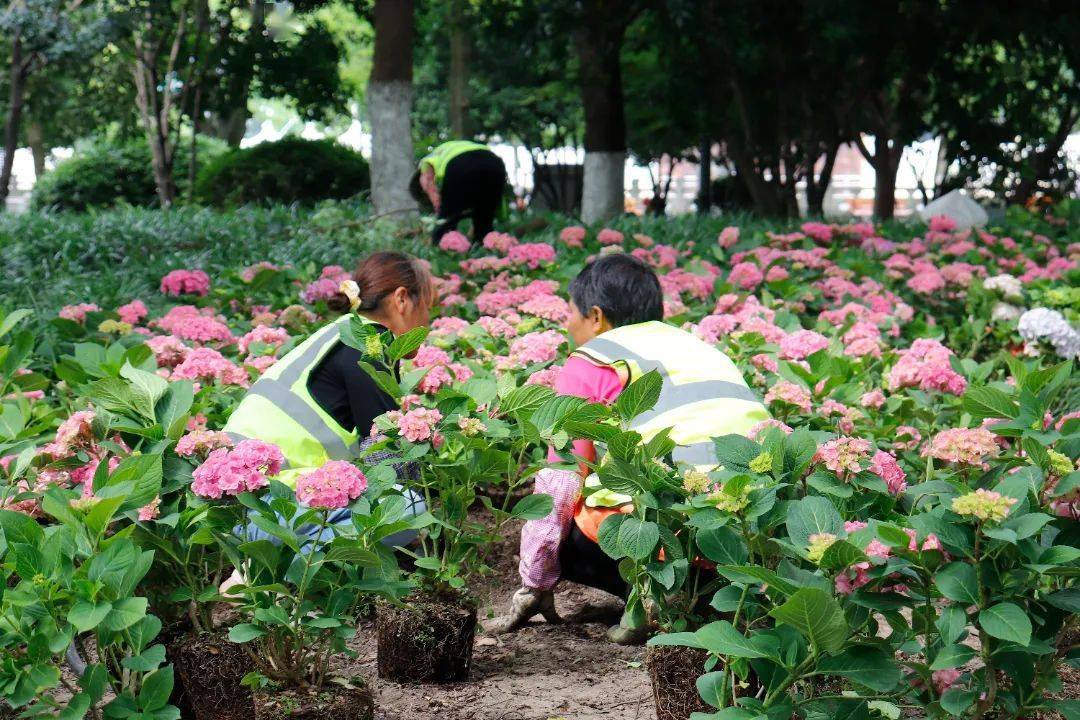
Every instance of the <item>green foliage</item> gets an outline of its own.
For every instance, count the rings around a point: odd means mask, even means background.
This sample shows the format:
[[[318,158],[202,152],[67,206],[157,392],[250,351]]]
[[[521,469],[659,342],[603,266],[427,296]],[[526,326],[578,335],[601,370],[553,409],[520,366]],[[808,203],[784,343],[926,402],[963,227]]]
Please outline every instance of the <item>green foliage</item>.
[[[120,144],[96,140],[78,149],[72,157],[58,164],[54,170],[46,174],[35,184],[31,199],[32,208],[39,210],[78,211],[124,204],[144,207],[156,206],[158,202],[152,169],[150,149],[144,140],[139,139]],[[182,143],[178,150],[173,172],[182,195],[186,193],[189,145]],[[211,160],[224,151],[224,143],[200,136],[197,151],[200,162]]]
[[[272,202],[309,204],[320,200],[348,198],[366,192],[370,186],[370,174],[367,163],[360,154],[331,140],[310,141],[294,137],[287,137],[275,142],[262,143],[247,149],[235,149],[213,160],[202,168],[197,179],[195,191],[198,200],[210,205],[227,206]]]

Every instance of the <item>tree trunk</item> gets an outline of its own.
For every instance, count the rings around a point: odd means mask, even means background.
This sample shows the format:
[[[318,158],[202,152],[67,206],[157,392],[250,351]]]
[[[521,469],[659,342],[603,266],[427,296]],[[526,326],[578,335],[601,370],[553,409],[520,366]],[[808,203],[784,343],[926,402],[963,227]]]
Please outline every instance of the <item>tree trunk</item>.
[[[17,35],[12,42],[9,88],[9,102],[4,134],[3,158],[0,167],[0,212],[5,209],[11,183],[15,153],[18,147],[19,131],[25,96],[26,74],[26,64],[23,58],[22,39]]]
[[[840,143],[836,140],[827,147],[824,156],[824,163],[820,173],[815,172],[816,158],[810,162],[807,177],[806,193],[807,197],[807,212],[809,216],[824,217],[823,205],[830,181]]]
[[[1058,130],[1053,137],[1049,138],[1042,149],[1034,153],[1028,163],[1029,169],[1006,199],[1009,204],[1023,204],[1028,200],[1038,187],[1038,183],[1049,178],[1053,167],[1053,163],[1068,137],[1071,130],[1076,121],[1072,108],[1068,108],[1062,115]]]
[[[627,17],[613,17],[610,8],[604,8],[603,3],[593,2],[582,14],[575,40],[581,75],[581,91],[585,122],[584,143],[585,155],[582,206],[582,220],[588,224],[618,216],[624,211],[624,170],[626,155],[626,131],[621,77],[620,54]]]
[[[394,213],[408,216],[417,214],[417,204],[407,190],[415,163],[411,133],[413,42],[413,0],[376,0],[374,10],[375,44],[372,70],[367,90],[368,112],[372,135],[371,175],[372,181],[372,197],[376,213]]]
[[[467,27],[466,8],[463,0],[453,0],[450,9],[450,66],[449,70],[450,118],[451,134],[454,138],[465,139],[471,138],[472,132],[469,114],[469,68],[471,49]]]
[[[892,138],[887,128],[880,124],[875,129],[875,152],[871,154],[860,136],[856,135],[855,139],[858,149],[875,170],[875,192],[873,208],[873,216],[881,221],[894,218],[896,177],[903,147],[894,141],[894,147],[888,146]]]
[[[44,135],[44,130],[39,121],[33,120],[27,124],[26,131],[26,139],[32,153],[35,173],[35,181],[41,178],[45,172],[45,168],[48,152],[45,142]]]
[[[699,148],[699,190],[697,200],[697,213],[705,214],[709,213],[712,205],[711,164],[712,159],[711,150],[711,140],[706,137],[701,140]]]

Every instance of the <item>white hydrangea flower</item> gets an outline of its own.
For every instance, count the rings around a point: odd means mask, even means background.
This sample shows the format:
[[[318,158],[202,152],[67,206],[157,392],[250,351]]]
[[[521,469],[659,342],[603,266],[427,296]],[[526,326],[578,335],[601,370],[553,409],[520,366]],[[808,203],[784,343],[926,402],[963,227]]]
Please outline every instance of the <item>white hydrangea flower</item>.
[[[1018,322],[1018,332],[1025,341],[1032,342],[1039,340],[1045,341],[1054,347],[1056,353],[1063,358],[1070,359],[1080,355],[1080,331],[1072,327],[1060,312],[1042,307],[1029,310],[1022,315]]]
[[[1012,323],[1022,316],[1022,309],[1014,305],[1003,302],[998,302],[992,307],[991,318],[994,323]]]
[[[1021,280],[1014,276],[1006,274],[1000,274],[986,279],[983,284],[986,289],[999,291],[1006,299],[1019,299],[1023,297],[1023,284]]]

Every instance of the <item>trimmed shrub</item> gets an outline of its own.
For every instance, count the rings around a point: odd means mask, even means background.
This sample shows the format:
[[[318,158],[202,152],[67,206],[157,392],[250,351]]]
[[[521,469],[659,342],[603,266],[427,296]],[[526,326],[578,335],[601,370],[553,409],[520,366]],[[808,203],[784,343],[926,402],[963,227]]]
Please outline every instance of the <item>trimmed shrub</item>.
[[[329,139],[313,141],[294,137],[287,137],[275,142],[263,143],[249,148],[232,150],[204,166],[197,179],[195,193],[199,202],[221,206],[235,206],[262,202],[310,203],[322,200],[349,198],[370,188],[370,173],[368,163],[360,154]]]
[[[145,207],[158,206],[150,149],[145,140],[140,139],[119,143],[96,140],[77,150],[72,157],[59,163],[54,170],[43,175],[35,185],[31,197],[31,206],[35,209],[49,209],[65,211],[83,211],[93,207],[107,207],[124,204]],[[174,167],[174,176],[178,189],[178,199],[183,199],[187,192],[187,173],[189,146],[186,140],[177,151]],[[226,150],[225,142],[199,136],[198,149],[200,163],[211,160]]]

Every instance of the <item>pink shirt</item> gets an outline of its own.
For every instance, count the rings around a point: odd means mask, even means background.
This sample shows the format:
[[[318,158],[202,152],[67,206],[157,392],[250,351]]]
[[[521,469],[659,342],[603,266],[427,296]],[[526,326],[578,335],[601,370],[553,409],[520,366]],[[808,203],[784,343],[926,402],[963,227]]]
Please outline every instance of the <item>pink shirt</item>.
[[[519,572],[524,586],[542,590],[552,589],[560,577],[559,547],[570,528],[582,484],[582,474],[577,472],[547,468],[536,474],[534,492],[550,494],[554,501],[553,511],[543,519],[526,522],[521,531]],[[556,392],[561,395],[581,397],[593,402],[611,403],[623,389],[623,381],[615,370],[572,355],[566,362],[556,381]],[[590,440],[574,440],[573,454],[590,460],[595,458],[595,448]],[[561,462],[559,454],[549,448],[548,461],[553,464]]]

